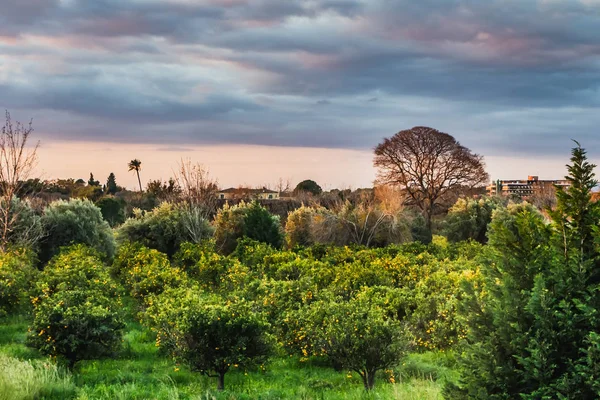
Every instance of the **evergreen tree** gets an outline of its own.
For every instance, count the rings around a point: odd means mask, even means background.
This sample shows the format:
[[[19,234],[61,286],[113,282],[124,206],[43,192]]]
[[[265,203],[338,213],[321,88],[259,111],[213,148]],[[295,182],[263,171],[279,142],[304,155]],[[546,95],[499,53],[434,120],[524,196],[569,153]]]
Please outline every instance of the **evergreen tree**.
[[[100,184],[100,182],[95,180],[93,174],[94,173],[90,173],[90,177],[88,181],[88,185],[91,186],[99,186]]]
[[[108,177],[107,179],[106,188],[106,193],[110,194],[114,194],[118,191],[118,187],[116,181],[115,175],[111,172]]]
[[[596,184],[593,171],[595,165],[588,163],[585,151],[578,145],[572,152],[571,163],[568,167],[570,188],[566,189],[557,188],[557,207],[550,211],[552,225],[545,225],[541,217],[526,206],[514,206],[495,212],[489,234],[490,250],[494,253],[482,270],[487,278],[484,290],[470,289],[471,296],[463,311],[469,320],[470,332],[467,347],[461,359],[462,381],[460,386],[448,385],[445,389],[445,397],[457,399],[595,399],[600,397],[600,343],[598,311],[600,307],[598,251],[598,225],[600,221],[600,203],[591,202],[591,190]]]

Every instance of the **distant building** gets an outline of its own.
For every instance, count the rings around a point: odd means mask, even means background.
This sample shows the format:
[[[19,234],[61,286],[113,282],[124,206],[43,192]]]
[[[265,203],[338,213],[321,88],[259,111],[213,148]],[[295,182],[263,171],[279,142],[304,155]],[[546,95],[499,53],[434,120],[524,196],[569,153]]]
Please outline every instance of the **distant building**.
[[[488,195],[492,196],[496,195],[505,196],[510,196],[527,197],[544,191],[553,190],[556,185],[565,189],[569,188],[570,182],[566,180],[541,180],[536,176],[528,176],[527,180],[497,180],[486,187]]]
[[[247,199],[251,200],[258,199],[264,200],[275,199],[279,199],[280,195],[278,191],[273,191],[263,187],[264,188],[259,189],[241,188],[230,188],[219,191],[217,195],[219,199],[231,200],[236,199]]]

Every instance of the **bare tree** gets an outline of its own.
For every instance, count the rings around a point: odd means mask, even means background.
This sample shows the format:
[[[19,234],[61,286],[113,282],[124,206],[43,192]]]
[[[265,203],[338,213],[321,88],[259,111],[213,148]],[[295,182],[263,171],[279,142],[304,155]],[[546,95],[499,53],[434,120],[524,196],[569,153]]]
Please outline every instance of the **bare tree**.
[[[2,199],[0,209],[0,250],[6,250],[13,228],[19,219],[20,209],[13,200],[24,184],[30,177],[37,163],[37,150],[39,146],[39,142],[32,147],[26,146],[33,130],[31,120],[28,125],[24,125],[19,122],[12,123],[10,113],[6,110],[5,117],[5,124],[0,133],[0,187]]]
[[[437,203],[447,194],[451,191],[463,188],[471,188],[487,183],[488,178],[482,156],[473,153],[450,135],[428,127],[415,127],[411,129],[400,131],[391,138],[387,138],[375,148],[374,166],[378,168],[378,182],[397,186],[405,191],[407,195],[412,201],[423,213],[427,223],[427,227],[431,230],[431,220]]]
[[[208,170],[200,163],[192,163],[191,159],[182,160],[178,165],[178,170],[175,175],[175,179],[181,190],[181,197],[184,202],[191,206],[198,208],[202,210],[203,217],[208,219],[214,215],[218,208],[218,182],[210,177]]]

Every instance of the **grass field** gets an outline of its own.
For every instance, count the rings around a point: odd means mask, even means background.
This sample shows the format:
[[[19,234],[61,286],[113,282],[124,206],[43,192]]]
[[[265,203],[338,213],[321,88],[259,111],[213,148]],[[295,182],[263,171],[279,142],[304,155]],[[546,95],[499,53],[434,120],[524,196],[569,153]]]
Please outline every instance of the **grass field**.
[[[71,373],[57,367],[47,358],[24,345],[29,320],[25,317],[13,317],[0,320],[0,399],[14,400],[29,399],[200,399],[213,400],[266,399],[411,399],[418,400],[441,399],[441,390],[444,380],[456,380],[456,373],[450,368],[453,356],[441,353],[412,354],[394,371],[381,372],[375,388],[371,393],[366,393],[357,374],[346,371],[335,371],[329,367],[319,364],[318,360],[302,361],[298,358],[275,357],[264,371],[232,371],[226,375],[226,391],[218,392],[214,380],[174,364],[172,360],[159,354],[152,333],[131,319],[125,336],[123,349],[114,359],[86,361],[79,362]]]

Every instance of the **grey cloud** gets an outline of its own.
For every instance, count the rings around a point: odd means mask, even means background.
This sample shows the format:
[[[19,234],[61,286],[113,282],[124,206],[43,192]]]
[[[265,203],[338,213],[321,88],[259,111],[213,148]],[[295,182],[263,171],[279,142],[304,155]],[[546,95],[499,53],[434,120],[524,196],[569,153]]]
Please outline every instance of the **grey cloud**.
[[[0,43],[0,105],[64,116],[56,122],[51,134],[89,140],[100,137],[118,141],[146,141],[184,148],[189,143],[239,143],[362,148],[370,148],[385,136],[414,125],[430,125],[459,136],[463,144],[477,143],[479,152],[564,152],[565,138],[575,137],[598,147],[597,131],[600,87],[600,4],[594,2],[517,0],[363,0],[290,0],[286,1],[242,0],[193,2],[104,0],[59,2],[52,0],[0,0],[0,36],[34,35],[67,41],[58,45],[24,42],[14,45]],[[50,61],[56,71],[52,73],[43,60]]]

